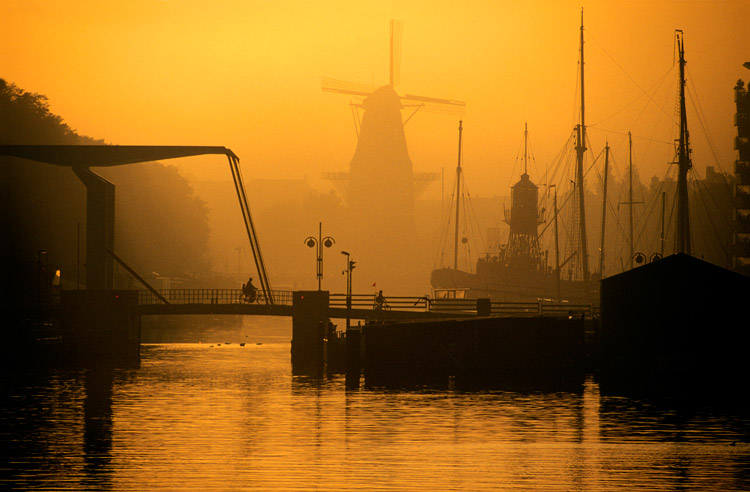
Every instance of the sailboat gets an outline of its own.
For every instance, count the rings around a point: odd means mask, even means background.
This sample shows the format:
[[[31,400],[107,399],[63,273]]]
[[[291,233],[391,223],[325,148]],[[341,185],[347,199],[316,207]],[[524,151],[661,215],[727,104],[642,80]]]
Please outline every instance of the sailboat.
[[[528,173],[528,127],[524,131],[524,170],[519,179],[511,188],[511,208],[505,211],[505,221],[510,227],[508,242],[500,247],[497,253],[486,254],[479,258],[476,265],[476,273],[465,272],[458,269],[456,260],[452,268],[438,268],[432,271],[431,282],[435,298],[450,297],[489,298],[496,301],[515,302],[546,300],[569,301],[573,303],[598,304],[598,278],[589,272],[586,235],[583,170],[586,136],[583,73],[583,22],[582,18],[580,39],[581,67],[581,103],[580,122],[576,127],[576,167],[575,196],[577,225],[575,241],[578,247],[576,251],[561,263],[558,255],[556,187],[552,219],[554,223],[555,243],[554,265],[550,265],[549,253],[540,246],[538,227],[544,222],[543,212],[539,208],[539,186],[532,181]],[[456,189],[456,234],[454,248],[454,256],[458,249],[460,185]],[[577,271],[575,275],[569,274],[567,279],[561,279],[561,269],[567,265]],[[458,183],[460,183],[460,157],[459,153]]]

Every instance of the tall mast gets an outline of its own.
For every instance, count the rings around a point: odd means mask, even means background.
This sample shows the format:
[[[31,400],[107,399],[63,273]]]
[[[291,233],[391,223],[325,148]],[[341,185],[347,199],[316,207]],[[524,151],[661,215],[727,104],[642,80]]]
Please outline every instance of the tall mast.
[[[458,159],[457,171],[456,200],[455,232],[454,247],[454,270],[457,270],[458,247],[459,227],[460,192],[461,168],[461,160],[462,152],[461,154],[462,131],[462,119],[459,123]]]
[[[558,233],[558,222],[557,218],[558,214],[557,201],[557,187],[553,184],[549,187],[554,187],[553,208],[555,243],[555,272],[556,288],[558,301],[562,301],[561,291],[560,272],[559,252]]]
[[[666,192],[662,191],[661,196],[661,221],[660,244],[660,257],[661,255],[663,258],[664,252],[665,232],[664,228],[665,216],[665,212]]]
[[[684,42],[682,30],[676,30],[676,36],[679,54],[680,88],[680,133],[678,151],[677,211],[678,215],[676,226],[676,252],[691,255],[691,246],[688,201],[687,174],[692,166],[689,145],[689,135],[687,127],[685,97],[685,75]]]
[[[630,256],[629,265],[630,269],[633,269],[634,251],[634,240],[633,217],[633,204],[634,206],[633,198],[632,175],[632,139],[631,132],[628,132],[629,144],[629,199],[628,203],[629,207],[629,220],[630,246],[629,250]]]
[[[588,256],[587,249],[584,194],[583,160],[586,149],[585,143],[586,139],[585,113],[584,94],[584,45],[583,8],[581,14],[580,41],[580,52],[581,106],[581,118],[580,123],[577,127],[577,143],[576,147],[577,159],[577,186],[579,210],[580,257],[582,264],[583,280],[589,280]]]
[[[608,141],[605,145],[605,164],[604,171],[603,190],[602,213],[601,239],[600,248],[599,276],[603,279],[604,277],[604,260],[605,238],[606,209],[607,199],[608,170],[609,150]]]
[[[528,156],[527,147],[528,133],[527,126],[527,122],[525,122],[524,141],[524,174],[527,174],[527,154]]]

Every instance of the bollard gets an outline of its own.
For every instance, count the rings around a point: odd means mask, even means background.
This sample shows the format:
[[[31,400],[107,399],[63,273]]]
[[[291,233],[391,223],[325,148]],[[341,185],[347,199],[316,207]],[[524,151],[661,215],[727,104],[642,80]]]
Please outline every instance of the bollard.
[[[346,387],[349,389],[358,389],[360,384],[361,366],[361,330],[350,328],[346,333]]]
[[[488,298],[481,298],[476,300],[476,308],[478,316],[491,316],[491,300]]]
[[[320,376],[323,370],[325,349],[324,340],[329,319],[328,315],[329,293],[325,291],[298,291],[294,293],[292,313],[293,327],[291,354],[293,370],[293,374]]]

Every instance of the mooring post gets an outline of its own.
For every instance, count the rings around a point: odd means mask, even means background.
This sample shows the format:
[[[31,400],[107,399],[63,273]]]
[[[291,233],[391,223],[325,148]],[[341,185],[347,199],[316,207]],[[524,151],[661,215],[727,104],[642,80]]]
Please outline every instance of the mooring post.
[[[477,316],[491,316],[491,300],[488,298],[480,298],[476,300],[476,304]]]
[[[361,373],[361,330],[358,325],[357,327],[349,327],[346,332],[346,337],[345,341],[346,345],[345,362],[346,375],[345,380],[347,389],[359,389]]]
[[[323,370],[324,362],[324,346],[325,330],[329,321],[329,291],[294,291],[293,296],[292,314],[293,330],[291,348],[291,357],[293,374],[320,376]]]

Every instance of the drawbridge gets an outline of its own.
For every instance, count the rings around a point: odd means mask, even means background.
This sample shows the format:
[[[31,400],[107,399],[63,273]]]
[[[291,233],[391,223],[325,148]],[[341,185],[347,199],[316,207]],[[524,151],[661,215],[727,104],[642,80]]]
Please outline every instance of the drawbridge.
[[[252,218],[238,158],[230,149],[218,146],[131,146],[109,145],[1,145],[0,154],[65,167],[70,167],[87,189],[86,209],[86,289],[112,291],[114,287],[113,261],[118,262],[150,291],[156,295],[162,303],[169,304],[168,300],[162,296],[120,258],[114,252],[115,208],[115,185],[92,171],[91,167],[107,167],[210,154],[225,155],[228,160],[234,185],[255,264],[265,304],[273,305],[274,299],[269,279],[263,259],[257,233]]]

